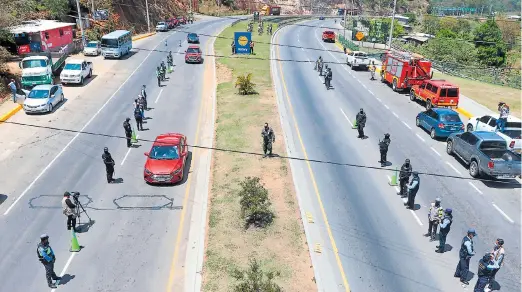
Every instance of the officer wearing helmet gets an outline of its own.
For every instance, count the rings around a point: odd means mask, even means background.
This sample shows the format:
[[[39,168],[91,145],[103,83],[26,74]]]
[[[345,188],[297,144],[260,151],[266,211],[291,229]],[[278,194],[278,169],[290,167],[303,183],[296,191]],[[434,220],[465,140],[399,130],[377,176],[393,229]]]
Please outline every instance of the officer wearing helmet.
[[[384,135],[384,139],[381,141],[379,141],[380,159],[381,167],[382,167],[386,166],[387,158],[387,154],[389,146],[391,142],[390,135],[391,134],[387,133]]]
[[[478,278],[475,286],[473,292],[481,292],[485,291],[485,289],[490,283],[492,278],[493,272],[499,268],[499,263],[494,261],[494,257],[492,253],[486,253],[479,261],[478,268],[478,272],[477,274]]]
[[[132,128],[130,124],[130,118],[127,117],[124,123],[123,124],[124,129],[127,142],[127,147],[132,147],[131,139],[132,137]]]
[[[401,167],[399,175],[399,186],[400,188],[399,193],[403,198],[407,196],[406,190],[406,186],[408,182],[411,175],[412,169],[412,167],[410,163],[410,159],[406,159],[404,164]]]
[[[110,183],[114,182],[113,176],[114,172],[114,167],[115,163],[107,147],[104,148],[104,152],[102,155],[102,159],[105,165],[106,169],[107,182]]]
[[[37,246],[37,253],[39,260],[44,266],[46,273],[46,277],[49,288],[53,289],[57,287],[53,280],[59,281],[62,277],[58,277],[54,271],[54,265],[56,258],[54,253],[52,249],[49,244],[49,236],[46,234],[42,234],[40,237],[40,242]]]
[[[441,221],[440,225],[439,240],[439,244],[436,251],[438,253],[444,253],[445,249],[445,245],[448,232],[449,233],[452,222],[453,217],[452,214],[452,209],[450,208],[446,208],[444,216]]]
[[[408,189],[408,198],[406,203],[404,204],[406,205],[408,209],[415,210],[414,208],[415,204],[415,198],[420,186],[420,178],[418,172],[414,171],[412,174],[412,179],[408,185],[407,187]]]
[[[364,129],[366,122],[367,119],[366,114],[363,109],[362,107],[359,112],[356,116],[356,125],[358,132],[358,138],[364,139],[365,137],[364,133]]]
[[[428,229],[428,233],[424,236],[430,237],[430,241],[434,241],[436,236],[437,230],[437,228],[441,221],[444,214],[443,215],[443,210],[441,206],[441,200],[440,198],[436,198],[434,202],[432,202],[428,213],[429,224]]]

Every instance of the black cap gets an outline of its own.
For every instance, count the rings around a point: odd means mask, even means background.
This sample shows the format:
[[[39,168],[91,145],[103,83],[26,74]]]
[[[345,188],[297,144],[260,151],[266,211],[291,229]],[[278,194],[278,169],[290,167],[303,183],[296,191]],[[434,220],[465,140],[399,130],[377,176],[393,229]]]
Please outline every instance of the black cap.
[[[67,197],[71,195],[67,190],[64,194],[64,198],[66,195]]]
[[[405,162],[406,163],[410,163],[410,159],[406,159]]]
[[[104,147],[104,152],[108,152],[108,147]]]
[[[497,239],[498,244],[502,246],[503,244],[504,246],[504,240],[500,238]]]
[[[127,116],[126,121],[130,121],[130,117],[129,119]]]

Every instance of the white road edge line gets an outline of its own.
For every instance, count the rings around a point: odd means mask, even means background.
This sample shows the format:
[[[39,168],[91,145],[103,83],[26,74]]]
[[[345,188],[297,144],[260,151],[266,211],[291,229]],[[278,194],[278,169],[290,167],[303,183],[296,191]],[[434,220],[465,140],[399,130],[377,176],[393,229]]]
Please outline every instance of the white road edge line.
[[[511,223],[513,224],[515,222],[504,212],[494,203],[492,203],[493,207],[499,212],[500,212],[502,216],[503,214],[503,217]]]
[[[479,189],[477,189],[479,188],[472,183],[473,182],[468,182],[475,190],[481,194],[483,194],[483,192]]]
[[[380,98],[376,97],[377,100],[382,103],[382,100]]]
[[[67,269],[71,263],[73,259],[76,254],[74,251],[70,256],[65,265],[59,276],[59,277],[63,277]],[[52,288],[51,292],[54,292],[57,288],[53,289]]]
[[[386,109],[389,109],[389,106],[385,105],[384,105]]]
[[[442,157],[440,153],[432,147],[429,148],[439,156]]]
[[[402,121],[402,122],[405,126],[411,130],[412,129],[406,122]]]
[[[171,34],[163,38],[155,48],[149,52],[143,60],[136,68],[118,88],[107,100],[91,118],[87,122],[77,133],[51,161],[40,173],[27,187],[17,198],[11,205],[4,213],[3,216],[7,215],[12,209],[20,200],[34,185],[40,178],[69,147],[90,124],[107,105],[114,97],[120,90],[145,62],[148,58],[160,45],[164,43],[164,40],[171,36]]]
[[[423,226],[423,224],[420,219],[413,210],[410,209],[411,214],[413,215],[417,222],[420,226]]]
[[[159,93],[155,101],[155,103],[157,103],[160,97],[163,90],[163,88],[162,88]]]
[[[374,93],[370,90],[368,88],[368,92],[372,95],[374,95]]]
[[[461,175],[463,174],[450,163],[448,162],[445,163],[448,165],[456,172],[460,175]]]
[[[127,156],[128,156],[132,148],[129,148],[126,153],[120,165],[122,166],[126,160]],[[136,139],[140,138],[139,137],[139,135],[136,135]]]
[[[340,110],[346,119],[350,124],[353,128],[353,125],[350,120],[347,116],[342,109],[341,107]]]
[[[399,116],[394,112],[391,113],[397,118],[399,118]]]
[[[416,135],[421,141],[425,142],[424,138],[422,138],[417,132]]]

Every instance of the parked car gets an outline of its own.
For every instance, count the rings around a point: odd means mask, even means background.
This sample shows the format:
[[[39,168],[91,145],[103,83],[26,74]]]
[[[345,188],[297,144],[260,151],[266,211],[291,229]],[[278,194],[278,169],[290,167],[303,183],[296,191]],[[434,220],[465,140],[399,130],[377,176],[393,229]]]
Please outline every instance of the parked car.
[[[456,85],[444,80],[436,80],[432,79],[423,81],[420,85],[412,85],[410,92],[410,100],[413,101],[419,99],[425,102],[426,109],[430,109],[433,107],[444,107],[457,108],[459,100],[459,87]]]
[[[497,131],[497,118],[487,115],[480,117],[472,117],[468,122],[466,128],[467,131],[486,131],[495,132],[506,141],[509,149],[516,152],[521,153],[522,144],[521,140],[522,132],[522,125],[521,120],[511,116],[509,116],[503,132]]]
[[[190,43],[198,43],[200,42],[199,37],[196,33],[188,33],[187,36],[187,42]]]
[[[148,183],[152,184],[157,183],[175,183],[183,180],[185,164],[188,154],[188,148],[185,135],[177,133],[168,133],[157,136],[150,151],[146,153],[144,153],[147,158],[144,167],[144,180]]]
[[[354,70],[357,68],[365,70],[369,70],[368,69],[370,63],[370,59],[368,57],[367,53],[360,51],[353,51],[347,55],[346,63],[349,66]]]
[[[101,45],[99,41],[91,41],[85,46],[83,52],[84,56],[97,56],[101,54]]]
[[[187,19],[183,16],[179,16],[181,17],[177,17],[179,24],[185,25],[187,23]]]
[[[319,19],[320,20],[325,20],[325,17],[324,16],[320,16]]]
[[[426,111],[421,112],[417,115],[416,120],[416,125],[430,132],[430,136],[433,140],[438,137],[447,137],[453,133],[459,133],[464,132],[464,124],[461,120],[458,113],[450,109],[440,108],[433,108]]]
[[[158,22],[156,26],[156,31],[168,31],[168,25],[164,22]]]
[[[324,31],[322,35],[322,38],[323,42],[330,42],[335,43],[335,33],[332,31]]]
[[[71,83],[79,84],[83,85],[85,80],[92,77],[92,71],[93,69],[92,62],[88,62],[82,59],[72,59],[67,61],[60,75],[60,80],[63,85]]]
[[[494,132],[480,131],[455,133],[448,136],[446,150],[448,154],[457,156],[465,163],[469,166],[469,172],[472,177],[489,176],[499,179],[504,178],[513,178],[520,175],[521,171],[521,155],[507,149],[507,145],[505,140]]]
[[[193,46],[189,46],[185,52],[185,62],[188,63],[203,63],[202,53],[200,47],[196,45],[191,45]]]
[[[53,111],[54,107],[64,100],[64,96],[63,91],[61,85],[38,85],[33,88],[29,93],[24,100],[23,107],[25,114],[36,113],[42,113],[46,112],[50,113]]]

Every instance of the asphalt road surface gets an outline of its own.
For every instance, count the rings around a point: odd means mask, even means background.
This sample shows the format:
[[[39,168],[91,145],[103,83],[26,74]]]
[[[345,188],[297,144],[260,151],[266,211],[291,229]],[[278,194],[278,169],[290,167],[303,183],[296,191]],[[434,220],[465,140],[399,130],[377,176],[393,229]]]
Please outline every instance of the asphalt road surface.
[[[124,139],[107,137],[103,135],[124,136],[122,124],[126,117],[131,117],[133,127],[132,104],[143,84],[147,85],[148,103],[151,110],[146,112],[145,131],[139,132],[139,139],[153,140],[159,133],[178,132],[187,135],[189,144],[197,142],[205,133],[197,131],[198,117],[203,105],[201,96],[204,89],[204,65],[185,64],[183,53],[186,47],[186,33],[170,31],[136,42],[131,56],[122,60],[105,60],[118,63],[111,73],[92,81],[82,96],[63,105],[52,114],[45,116],[27,116],[22,112],[13,118],[14,122],[31,124],[35,119],[45,126],[90,132],[95,134],[68,132],[6,124],[0,126],[13,131],[32,131],[32,137],[2,157],[1,183],[2,203],[0,207],[0,244],[5,251],[0,260],[1,291],[48,291],[44,268],[37,260],[36,249],[40,234],[47,233],[50,237],[50,243],[57,256],[55,271],[65,273],[59,291],[182,291],[184,262],[195,188],[199,184],[209,184],[205,179],[194,178],[192,186],[187,181],[198,172],[198,155],[189,155],[184,182],[174,186],[166,187],[148,186],[143,180],[144,152],[150,151],[151,143],[144,141],[138,142],[140,146],[129,150]],[[71,234],[66,228],[66,217],[62,214],[61,203],[64,191],[80,191],[80,200],[94,223],[88,226],[85,214],[81,218],[81,233],[77,234],[79,242],[84,248],[78,253],[69,253]],[[199,21],[182,29],[213,36],[232,20],[212,18]],[[166,63],[165,38],[174,57],[175,70],[160,89],[156,82],[155,69],[163,59]],[[108,147],[115,161],[115,177],[121,182],[107,185],[102,157],[103,147]],[[207,52],[209,37],[200,36],[202,51]],[[184,208],[188,220],[182,220],[181,215]],[[177,261],[173,262],[174,250],[178,249]],[[182,221],[186,227],[178,234]]]
[[[445,153],[445,142],[430,139],[429,134],[415,126],[415,116],[423,110],[422,105],[410,101],[406,95],[397,94],[379,81],[370,81],[368,72],[354,72],[345,64],[330,65],[333,69],[332,89],[326,90],[323,80],[313,68],[315,60],[321,55],[326,62],[345,62],[345,57],[334,44],[321,42],[322,28],[293,25],[284,28],[275,35],[272,57],[276,59],[308,61],[312,62],[272,62],[283,127],[291,156],[330,162],[351,164],[351,166],[293,160],[291,164],[303,214],[314,219],[305,223],[309,244],[321,244],[323,253],[311,253],[319,288],[323,291],[347,291],[347,286],[354,291],[471,291],[473,286],[463,289],[454,274],[461,242],[468,228],[474,227],[479,235],[475,240],[476,256],[471,259],[470,271],[476,274],[478,260],[493,247],[496,237],[505,239],[506,259],[496,278],[504,291],[520,291],[520,185],[514,179],[509,185],[495,182],[472,181],[465,166]],[[388,184],[392,169],[399,168],[407,157],[411,160],[413,169],[423,173],[435,173],[443,176],[421,175],[420,189],[417,195],[415,211],[406,210],[394,187]],[[437,197],[442,197],[442,207],[453,209],[454,219],[446,244],[446,254],[435,254],[436,243],[423,236],[428,228],[428,205]],[[392,140],[388,154],[388,170],[380,168],[378,141],[388,132]],[[352,124],[360,107],[367,113],[366,139],[358,139]],[[306,22],[307,25],[334,27],[333,21],[315,21]],[[463,179],[444,177],[445,175],[467,178]],[[475,275],[470,284],[475,286]]]

